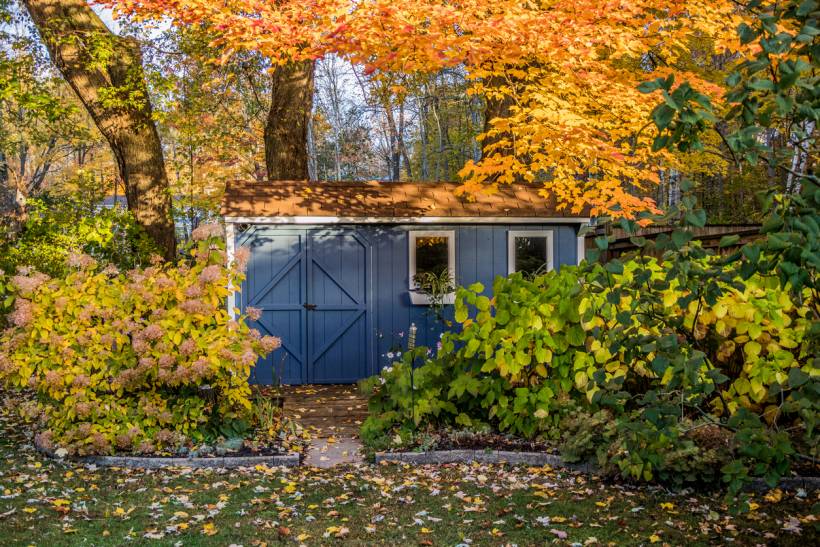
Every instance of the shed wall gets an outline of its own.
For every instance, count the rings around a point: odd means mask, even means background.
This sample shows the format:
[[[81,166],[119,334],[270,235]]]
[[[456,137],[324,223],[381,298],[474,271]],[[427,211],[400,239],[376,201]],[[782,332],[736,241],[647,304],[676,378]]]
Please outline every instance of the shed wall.
[[[456,269],[456,283],[464,287],[478,281],[485,286],[485,294],[490,295],[494,278],[508,274],[508,231],[552,229],[554,240],[554,262],[556,269],[564,264],[577,264],[577,224],[424,225],[365,225],[303,226],[257,225],[245,234],[237,235],[237,244],[250,246],[252,255],[247,279],[242,288],[243,293],[238,301],[242,309],[254,292],[267,284],[278,265],[291,258],[282,248],[259,242],[285,239],[291,241],[314,230],[353,230],[371,245],[370,274],[371,289],[368,309],[369,341],[364,346],[369,354],[366,376],[372,374],[391,363],[390,354],[406,346],[406,334],[411,322],[418,327],[417,344],[435,348],[442,329],[427,307],[411,304],[408,286],[409,230],[451,230],[455,231]],[[295,305],[288,319],[282,312],[281,332],[305,347],[305,332],[298,333],[305,316]],[[254,378],[261,383],[269,383],[272,378],[272,364],[282,362],[282,357],[275,354],[258,364]],[[304,294],[304,285],[295,269],[292,278],[282,289],[294,291],[292,302],[297,305]],[[284,380],[294,381],[296,369],[291,367]],[[298,243],[288,243],[290,252],[297,252],[300,247]],[[452,306],[447,311],[452,316]]]

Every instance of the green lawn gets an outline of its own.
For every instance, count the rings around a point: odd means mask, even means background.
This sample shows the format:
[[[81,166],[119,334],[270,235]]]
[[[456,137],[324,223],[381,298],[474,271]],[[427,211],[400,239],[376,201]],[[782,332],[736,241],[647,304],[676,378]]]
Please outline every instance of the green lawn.
[[[262,468],[242,471],[147,471],[92,469],[48,461],[26,446],[16,425],[5,412],[0,430],[0,543],[7,545],[142,545],[257,545],[282,543],[331,544],[452,545],[545,544],[711,544],[732,541],[740,545],[765,544],[817,544],[817,494],[774,493],[781,501],[755,499],[759,507],[750,514],[734,517],[720,504],[721,495],[672,494],[662,490],[609,485],[583,475],[565,474],[542,468],[465,465],[418,467],[392,465],[351,467],[320,471],[302,468],[289,471]]]

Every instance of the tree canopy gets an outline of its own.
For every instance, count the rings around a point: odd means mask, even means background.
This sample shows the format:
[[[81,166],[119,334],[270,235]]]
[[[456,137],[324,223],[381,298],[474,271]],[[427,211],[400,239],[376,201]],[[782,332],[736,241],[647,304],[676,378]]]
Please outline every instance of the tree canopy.
[[[426,0],[332,0],[260,2],[252,0],[109,0],[104,3],[137,20],[170,20],[176,25],[203,25],[213,34],[213,45],[221,47],[223,62],[239,51],[258,51],[279,65],[337,55],[364,66],[367,74],[385,78],[392,74],[427,73],[458,65],[466,67],[470,93],[507,104],[503,115],[487,121],[484,155],[477,161],[468,161],[461,171],[466,192],[492,190],[493,185],[520,181],[544,183],[544,195],[551,194],[576,211],[589,207],[591,214],[629,215],[654,207],[654,201],[640,193],[658,182],[658,166],[663,162],[673,164],[678,160],[670,153],[650,151],[650,136],[643,131],[656,100],[637,91],[638,84],[654,75],[664,76],[674,70],[716,100],[722,95],[721,74],[709,70],[715,56],[736,54],[742,50],[734,31],[742,19],[737,4],[731,1],[683,0],[542,1]]]

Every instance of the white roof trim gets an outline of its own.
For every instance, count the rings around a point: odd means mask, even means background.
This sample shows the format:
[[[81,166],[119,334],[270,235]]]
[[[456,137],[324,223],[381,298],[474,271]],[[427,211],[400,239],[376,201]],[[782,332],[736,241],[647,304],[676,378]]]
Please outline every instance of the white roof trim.
[[[283,225],[336,224],[529,224],[552,223],[587,223],[591,220],[586,217],[445,217],[348,217],[322,216],[284,216],[250,217],[224,216],[224,221],[229,224],[262,224]]]

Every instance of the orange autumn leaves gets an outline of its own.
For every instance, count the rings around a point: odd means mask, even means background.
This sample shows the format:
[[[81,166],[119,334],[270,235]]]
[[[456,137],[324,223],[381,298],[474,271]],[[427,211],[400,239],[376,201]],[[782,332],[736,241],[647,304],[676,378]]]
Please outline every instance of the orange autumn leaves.
[[[175,24],[204,24],[213,30],[215,43],[224,49],[226,57],[239,50],[256,50],[277,62],[318,58],[332,53],[364,66],[373,76],[430,72],[457,65],[466,66],[472,86],[470,92],[503,101],[510,106],[504,116],[491,120],[482,160],[467,163],[461,173],[467,192],[491,191],[495,184],[523,181],[544,183],[544,192],[576,212],[587,209],[593,214],[631,215],[654,206],[651,200],[637,196],[657,183],[660,164],[675,165],[675,158],[649,152],[652,130],[646,126],[659,96],[640,94],[635,88],[641,81],[672,72],[681,63],[691,67],[693,57],[708,65],[709,54],[739,50],[733,35],[740,18],[736,4],[728,0],[578,0],[574,1],[470,0],[278,0],[107,0],[108,4],[133,17],[148,19],[170,18]],[[722,88],[698,74],[684,72],[679,79],[686,79],[717,98]],[[695,51],[692,44],[707,44],[711,50]]]

